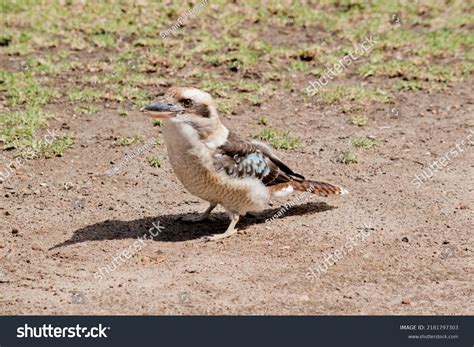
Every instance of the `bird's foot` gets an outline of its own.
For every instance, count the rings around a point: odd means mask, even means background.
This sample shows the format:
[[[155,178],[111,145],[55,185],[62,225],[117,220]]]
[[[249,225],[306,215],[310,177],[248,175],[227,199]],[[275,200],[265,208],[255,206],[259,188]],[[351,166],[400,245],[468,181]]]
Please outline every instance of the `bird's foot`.
[[[209,236],[205,236],[200,239],[204,242],[217,241],[222,240],[231,236],[238,232],[238,229],[234,229],[229,231],[227,231],[221,234],[216,234]]]
[[[206,220],[209,216],[212,211],[216,206],[218,204],[212,203],[210,203],[209,207],[203,213],[199,215],[183,216],[181,219],[182,221],[187,222],[198,222]]]
[[[235,213],[231,213],[230,215],[231,219],[231,222],[226,231],[222,234],[217,234],[210,236],[206,236],[201,239],[205,242],[221,240],[231,236],[237,233],[238,229],[234,228],[239,220],[239,214]]]
[[[183,222],[192,223],[200,222],[205,220],[209,218],[209,214],[208,214],[202,213],[204,214],[183,216],[181,219]]]

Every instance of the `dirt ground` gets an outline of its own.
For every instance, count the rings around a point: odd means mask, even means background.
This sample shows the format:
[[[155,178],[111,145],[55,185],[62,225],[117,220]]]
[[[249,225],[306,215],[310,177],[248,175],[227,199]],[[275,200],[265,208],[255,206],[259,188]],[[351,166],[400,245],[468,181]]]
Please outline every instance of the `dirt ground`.
[[[278,150],[282,160],[298,173],[347,188],[349,195],[325,198],[312,196],[300,200],[283,216],[269,223],[264,222],[296,196],[277,200],[265,211],[246,215],[239,224],[240,233],[222,242],[201,242],[200,237],[224,231],[229,222],[220,207],[209,221],[191,224],[179,220],[184,216],[203,211],[207,204],[187,192],[173,173],[163,143],[126,160],[152,138],[161,139],[161,128],[151,124],[135,105],[114,101],[94,102],[100,108],[96,115],[79,117],[74,114],[75,103],[62,98],[46,106],[58,116],[39,131],[66,129],[74,134],[74,146],[61,157],[27,160],[6,180],[0,184],[0,314],[118,314],[137,315],[241,314],[430,315],[474,314],[474,213],[474,141],[469,145],[468,136],[474,129],[473,77],[440,90],[395,91],[393,103],[370,102],[362,107],[370,122],[361,127],[347,123],[352,110],[346,103],[322,104],[301,97],[311,78],[302,71],[285,75],[292,81],[291,88],[281,88],[259,105],[239,104],[221,118],[226,126],[248,138],[263,128],[257,122],[258,116],[265,113],[273,126],[288,130],[302,141],[303,146],[293,150]],[[379,145],[369,149],[352,149],[358,156],[358,163],[342,164],[336,160],[338,151],[346,148],[355,135],[377,138]],[[365,87],[391,86],[395,80],[381,77],[363,79],[354,71],[332,83],[343,86],[349,84]],[[353,238],[369,231],[369,235],[341,257],[334,258],[318,278],[308,276],[309,269],[315,269]],[[414,178],[449,152],[456,154],[421,184],[415,184]],[[134,134],[144,135],[144,142],[119,147],[114,140]],[[287,40],[278,28],[268,28],[261,33],[264,40]],[[19,65],[22,57],[1,55],[1,66],[9,70]],[[168,85],[145,86],[154,99],[164,93]],[[187,66],[172,78],[186,85],[186,77],[192,67]],[[161,158],[161,168],[151,167],[146,159],[151,153]],[[75,56],[85,61],[101,54],[80,52]],[[125,250],[131,250],[130,259],[116,258]],[[67,85],[67,76],[57,81],[58,89]],[[150,73],[148,77],[164,80],[159,71]],[[137,241],[152,232],[156,235],[152,240]],[[4,157],[13,161],[14,152],[4,151]],[[125,161],[112,176],[105,173]],[[121,117],[116,114],[125,107],[128,116]],[[77,78],[84,72],[75,70],[71,76]]]
[[[325,199],[312,197],[294,207],[284,216],[267,225],[264,221],[276,212],[271,209],[245,218],[240,225],[242,233],[223,242],[202,243],[200,237],[225,230],[228,220],[221,210],[210,221],[191,225],[179,221],[179,217],[205,209],[206,204],[187,193],[175,177],[166,158],[159,174],[145,163],[135,160],[113,177],[105,176],[110,160],[119,161],[126,153],[110,146],[106,139],[130,127],[150,138],[158,134],[137,110],[127,119],[118,119],[111,110],[85,124],[70,119],[68,125],[78,133],[77,145],[66,158],[31,161],[11,180],[2,185],[2,267],[0,311],[5,314],[473,314],[473,276],[473,147],[466,144],[462,153],[418,189],[412,182],[415,175],[467,137],[473,125],[472,81],[447,93],[432,95],[415,95],[403,99],[400,115],[395,120],[386,108],[369,110],[376,120],[366,132],[383,140],[384,144],[356,166],[341,166],[330,159],[341,138],[348,138],[354,132],[336,110],[325,110],[307,105],[300,107],[298,114],[288,119],[288,96],[280,95],[271,105],[282,124],[289,123],[308,145],[295,155],[283,155],[286,162],[298,172],[348,187],[350,195]],[[368,227],[376,229],[363,243],[333,265],[318,280],[305,278],[308,268],[318,266],[327,255],[342,247],[348,239]],[[99,267],[112,266],[112,256],[127,248],[158,222],[165,227],[153,241],[147,240],[140,251],[99,280],[94,274]],[[226,125],[237,131],[249,132],[246,113],[226,119]],[[158,150],[165,159],[165,147]],[[272,206],[277,210],[284,200]]]

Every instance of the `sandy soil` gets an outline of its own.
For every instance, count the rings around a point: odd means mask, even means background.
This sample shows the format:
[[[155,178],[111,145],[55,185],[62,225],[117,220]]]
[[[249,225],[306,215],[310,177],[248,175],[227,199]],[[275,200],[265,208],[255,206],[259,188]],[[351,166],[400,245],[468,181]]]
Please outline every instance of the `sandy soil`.
[[[282,217],[269,224],[264,222],[292,198],[276,201],[268,210],[245,217],[239,225],[242,232],[224,242],[204,243],[199,240],[202,236],[224,231],[229,221],[221,209],[209,221],[192,225],[179,221],[180,217],[204,210],[207,204],[187,193],[172,172],[164,144],[152,150],[164,159],[161,169],[151,168],[146,161],[149,150],[127,162],[117,173],[109,177],[105,172],[145,144],[122,148],[113,144],[114,137],[138,133],[149,139],[160,136],[158,127],[154,127],[135,109],[126,117],[116,117],[117,105],[112,104],[97,116],[88,117],[86,121],[71,117],[50,124],[50,129],[69,127],[76,135],[75,147],[65,157],[28,161],[0,186],[0,314],[386,314],[473,314],[474,248],[473,244],[474,172],[474,149],[466,140],[474,126],[473,79],[444,92],[399,94],[395,105],[372,106],[366,110],[371,120],[363,129],[347,124],[347,115],[341,107],[291,103],[292,94],[283,90],[261,107],[239,110],[223,121],[232,129],[246,135],[257,133],[256,119],[260,110],[272,115],[272,124],[298,134],[305,144],[301,149],[281,153],[283,160],[298,172],[348,188],[351,194],[341,197],[303,199]],[[381,141],[379,146],[363,152],[358,164],[346,165],[335,162],[335,152],[345,147],[354,134],[374,136]],[[343,256],[330,264],[319,278],[308,279],[308,269],[315,269],[329,256],[345,247],[349,238],[368,234]],[[413,179],[450,151],[458,154],[418,188]],[[159,223],[160,228],[151,230],[156,236],[153,240],[137,241]],[[130,259],[113,261],[113,257],[131,248]],[[98,272],[108,266],[116,270]],[[388,110],[396,106],[398,115]]]

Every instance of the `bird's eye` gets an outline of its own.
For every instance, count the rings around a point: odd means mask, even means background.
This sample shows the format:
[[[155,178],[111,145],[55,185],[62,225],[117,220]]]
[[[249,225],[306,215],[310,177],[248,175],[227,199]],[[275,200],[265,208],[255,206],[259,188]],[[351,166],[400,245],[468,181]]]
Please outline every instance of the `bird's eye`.
[[[193,101],[190,99],[184,99],[183,102],[184,107],[187,108],[191,107],[193,105]]]

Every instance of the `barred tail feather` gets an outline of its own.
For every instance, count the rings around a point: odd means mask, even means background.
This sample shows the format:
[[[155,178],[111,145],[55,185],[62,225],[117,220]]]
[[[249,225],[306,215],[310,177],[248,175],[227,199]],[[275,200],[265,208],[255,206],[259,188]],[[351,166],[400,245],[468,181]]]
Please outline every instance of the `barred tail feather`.
[[[344,188],[332,185],[332,184],[310,180],[305,180],[300,182],[296,181],[291,181],[291,185],[295,191],[299,191],[303,192],[305,191],[313,193],[317,195],[323,196],[334,195],[339,195],[348,194],[348,191]]]

